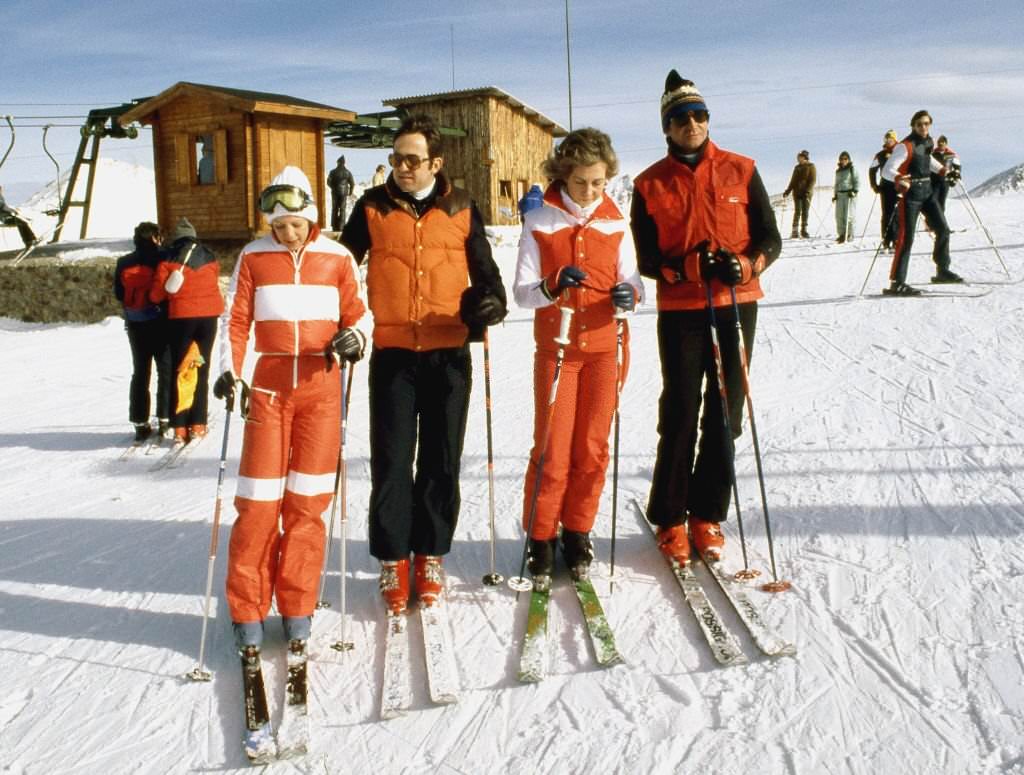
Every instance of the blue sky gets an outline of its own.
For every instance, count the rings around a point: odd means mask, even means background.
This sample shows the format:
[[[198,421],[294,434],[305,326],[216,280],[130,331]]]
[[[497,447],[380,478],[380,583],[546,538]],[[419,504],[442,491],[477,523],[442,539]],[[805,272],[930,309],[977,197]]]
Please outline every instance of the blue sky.
[[[934,134],[945,133],[961,156],[968,186],[1024,161],[1024,56],[1020,0],[910,4],[867,2],[723,2],[715,3],[570,0],[573,126],[596,126],[611,134],[625,172],[637,173],[664,152],[657,107],[667,71],[673,67],[697,83],[711,108],[711,137],[722,146],[754,157],[771,192],[784,188],[798,149],[808,148],[822,175],[830,176],[839,152],[846,149],[863,172],[888,127],[905,134],[910,115],[923,106],[935,116]],[[181,80],[284,93],[362,112],[381,110],[381,99],[452,89],[496,85],[568,127],[564,0],[389,2],[354,0],[284,4],[237,0],[213,3],[99,0],[86,4],[48,0],[5,0],[0,9],[2,87],[0,113],[16,116],[18,143],[0,174],[0,184],[52,179],[55,168],[41,150],[41,124],[52,123],[47,142],[64,168],[71,164],[78,142],[77,126],[88,109],[152,95]],[[152,157],[148,130],[136,141],[104,140],[101,154],[149,165]],[[383,153],[345,152],[358,179],[367,179]],[[10,133],[0,124],[0,153]]]

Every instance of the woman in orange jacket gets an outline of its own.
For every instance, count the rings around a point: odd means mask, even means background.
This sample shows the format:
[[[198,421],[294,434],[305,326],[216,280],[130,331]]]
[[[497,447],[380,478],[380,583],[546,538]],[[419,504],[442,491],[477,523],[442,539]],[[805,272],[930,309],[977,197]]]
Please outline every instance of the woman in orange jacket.
[[[156,271],[148,297],[155,303],[168,302],[168,331],[173,367],[178,376],[171,379],[171,424],[176,442],[183,443],[205,436],[207,429],[209,364],[217,327],[217,320],[225,307],[219,286],[219,266],[212,252],[197,242],[195,228],[183,217],[173,231]],[[193,398],[182,401],[181,390],[189,369],[196,369]]]
[[[608,439],[616,401],[617,382],[624,381],[628,360],[628,331],[624,330],[622,374],[617,373],[618,323],[614,317],[617,310],[631,311],[643,294],[628,222],[604,188],[617,171],[617,158],[607,135],[593,128],[571,131],[546,161],[542,170],[552,182],[544,195],[544,206],[526,213],[519,249],[514,292],[518,305],[535,309],[535,419],[534,446],[526,476],[523,523],[529,534],[530,571],[538,585],[548,583],[553,569],[556,537],[561,526],[563,556],[574,577],[584,576],[594,555],[589,535],[594,523],[608,463]],[[560,375],[554,411],[547,410],[558,350],[556,342],[563,305],[575,310]],[[536,482],[537,462],[543,452],[544,462],[539,487]],[[528,525],[532,509],[536,509],[532,525]],[[547,436],[546,450],[539,448]],[[544,429],[550,415],[551,427]]]

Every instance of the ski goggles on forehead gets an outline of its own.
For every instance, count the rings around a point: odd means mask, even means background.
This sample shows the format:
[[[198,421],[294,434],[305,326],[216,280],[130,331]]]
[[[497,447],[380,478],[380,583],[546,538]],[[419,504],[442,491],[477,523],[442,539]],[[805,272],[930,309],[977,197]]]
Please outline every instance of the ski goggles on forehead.
[[[264,213],[272,213],[278,204],[290,212],[298,212],[314,203],[309,194],[298,187],[290,185],[272,185],[263,190],[259,196],[258,205],[259,210]]]

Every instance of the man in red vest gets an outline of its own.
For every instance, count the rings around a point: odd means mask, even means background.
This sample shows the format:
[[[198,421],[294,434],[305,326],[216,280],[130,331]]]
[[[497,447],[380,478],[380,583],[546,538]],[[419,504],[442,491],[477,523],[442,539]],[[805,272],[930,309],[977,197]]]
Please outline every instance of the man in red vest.
[[[719,524],[727,516],[733,472],[733,439],[726,437],[711,345],[709,295],[717,322],[728,400],[729,426],[734,438],[740,434],[744,397],[735,310],[738,314],[749,362],[755,331],[758,299],[763,296],[758,277],[781,252],[781,240],[766,191],[753,160],[721,149],[709,139],[709,110],[697,87],[673,70],[668,75],[661,101],[661,118],[669,153],[635,179],[631,216],[640,273],[657,280],[658,336],[663,378],[659,410],[659,442],[647,514],[657,528],[660,551],[682,563],[690,557],[687,524],[695,548],[710,559],[719,559],[725,542]],[[734,311],[732,289],[738,302]]]

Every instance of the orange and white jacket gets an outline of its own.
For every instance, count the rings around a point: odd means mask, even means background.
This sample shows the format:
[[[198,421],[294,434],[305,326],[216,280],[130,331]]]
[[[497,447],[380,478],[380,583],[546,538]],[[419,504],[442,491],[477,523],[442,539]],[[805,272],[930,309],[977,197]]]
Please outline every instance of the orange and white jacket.
[[[534,333],[538,351],[557,350],[554,338],[558,332],[561,316],[558,306],[541,291],[542,282],[563,266],[575,265],[588,274],[581,288],[567,290],[563,303],[575,308],[567,352],[589,353],[614,351],[616,347],[616,329],[609,294],[611,288],[621,282],[627,282],[634,286],[638,303],[644,300],[644,288],[637,269],[634,242],[628,223],[614,201],[606,194],[585,209],[569,198],[560,183],[550,185],[544,196],[544,206],[526,213],[520,242],[513,293],[518,306],[535,309]]]
[[[261,355],[291,356],[295,358],[295,385],[298,380],[298,357],[315,355],[322,357],[331,339],[340,329],[355,326],[362,320],[366,309],[365,296],[353,257],[342,245],[321,235],[318,227],[313,226],[306,244],[294,254],[276,240],[271,233],[246,245],[242,250],[231,279],[227,295],[228,307],[221,319],[221,369],[241,376],[250,330],[255,330],[254,350]]]

